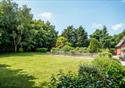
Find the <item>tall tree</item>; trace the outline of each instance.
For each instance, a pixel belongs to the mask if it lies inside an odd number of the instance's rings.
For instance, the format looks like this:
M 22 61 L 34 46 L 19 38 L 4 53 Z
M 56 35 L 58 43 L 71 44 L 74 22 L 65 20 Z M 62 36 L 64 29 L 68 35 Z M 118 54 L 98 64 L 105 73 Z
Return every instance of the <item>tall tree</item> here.
M 25 28 L 22 29 L 22 33 L 21 40 L 19 46 L 20 47 L 25 49 L 25 51 L 27 47 L 27 50 L 30 46 L 31 48 L 30 44 L 32 41 L 34 32 L 33 34 L 32 31 L 33 33 L 32 29 L 32 25 L 31 24 L 33 15 L 31 13 L 31 9 L 29 8 L 25 5 L 23 5 L 23 6 L 19 8 L 18 16 L 20 25 L 21 25 Z
M 101 44 L 101 48 L 111 48 L 111 41 L 112 43 L 111 39 L 112 41 L 112 36 L 110 36 L 108 32 L 107 33 L 107 29 L 106 26 L 103 26 L 103 29 L 97 29 L 91 36 L 90 34 L 90 38 L 94 38 L 97 39 L 100 44 Z
M 18 5 L 16 3 L 12 2 L 9 0 L 3 0 L 5 1 L 1 1 L 0 4 L 0 11 L 1 9 L 0 13 L 1 11 L 0 16 L 0 20 L 1 34 L 2 41 L 1 42 L 1 46 L 3 47 L 1 47 L 3 51 L 5 50 L 9 51 L 13 50 L 14 41 L 12 44 L 13 38 L 13 34 L 16 34 L 13 32 L 17 27 L 17 17 Z
M 33 21 L 35 22 L 31 25 L 33 25 L 33 29 L 35 33 L 35 35 L 33 39 L 34 43 L 34 46 L 37 48 L 44 48 L 42 47 L 48 48 L 49 51 L 52 47 L 54 47 L 56 43 L 57 35 L 58 34 L 55 29 L 55 26 L 51 25 L 50 22 L 45 22 L 38 20 L 38 23 L 37 21 Z
M 72 46 L 75 47 L 76 41 L 76 37 L 75 28 L 73 26 L 69 26 L 65 29 L 64 30 L 62 34 L 62 36 L 63 36 L 67 39 L 69 43 L 71 43 Z
M 94 53 L 98 52 L 100 47 L 100 44 L 97 39 L 93 38 L 91 38 L 90 41 L 90 43 L 88 47 L 89 52 Z
M 82 26 L 78 26 L 80 27 L 75 30 L 76 36 L 76 46 L 79 47 L 87 47 L 88 43 L 88 40 L 87 33 L 83 27 Z
M 116 43 L 120 42 L 120 41 L 125 35 L 125 28 L 121 33 L 114 35 L 114 40 L 115 38 Z
M 18 22 L 16 30 L 15 29 L 16 33 L 15 31 L 16 37 L 13 38 L 14 42 L 15 40 L 14 44 L 15 48 L 15 52 L 16 52 L 18 47 L 23 47 L 24 42 L 26 42 L 26 40 L 27 40 L 31 37 L 29 33 L 30 33 L 31 26 L 30 28 L 32 19 L 32 14 L 29 12 L 32 10 L 25 5 L 22 6 L 22 7 L 18 9 L 17 16 L 17 22 Z
M 10 0 L 5 0 L 0 2 L 0 6 L 2 13 L 0 13 L 0 24 L 2 31 L 1 38 L 3 39 L 2 43 L 4 47 L 14 49 L 14 50 L 16 53 L 18 49 L 21 45 L 22 39 L 29 38 L 25 36 L 27 36 L 29 32 L 28 29 L 30 29 L 29 26 L 30 28 L 30 23 L 32 20 L 32 14 L 30 12 L 31 9 L 29 8 L 25 5 L 24 5 L 20 8 L 19 9 L 18 5 Z M 27 33 L 25 32 L 28 31 Z

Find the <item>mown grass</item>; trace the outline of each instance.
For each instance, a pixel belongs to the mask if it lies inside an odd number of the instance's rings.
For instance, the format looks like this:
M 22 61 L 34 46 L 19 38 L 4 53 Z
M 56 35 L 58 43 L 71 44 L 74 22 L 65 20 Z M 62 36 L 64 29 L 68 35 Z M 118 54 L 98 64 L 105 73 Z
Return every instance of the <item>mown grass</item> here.
M 1 54 L 0 57 L 0 88 L 4 87 L 9 88 L 30 88 L 34 86 L 38 86 L 45 82 L 46 81 L 48 81 L 52 74 L 55 74 L 61 69 L 65 72 L 71 71 L 75 72 L 80 64 L 81 63 L 86 63 L 92 60 L 91 59 L 91 58 L 80 57 L 72 56 L 54 55 L 43 54 L 39 53 L 13 53 L 11 54 Z

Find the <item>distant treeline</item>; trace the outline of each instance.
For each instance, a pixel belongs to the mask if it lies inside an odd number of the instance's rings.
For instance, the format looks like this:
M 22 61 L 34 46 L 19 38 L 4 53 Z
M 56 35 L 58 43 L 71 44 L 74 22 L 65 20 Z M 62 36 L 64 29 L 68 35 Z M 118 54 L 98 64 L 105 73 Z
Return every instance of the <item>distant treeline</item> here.
M 25 5 L 24 5 L 21 7 L 19 7 L 17 3 L 10 1 L 12 0 L 4 0 L 0 2 L 0 52 L 9 52 L 28 51 L 36 51 L 42 49 L 40 48 L 44 48 L 45 51 L 45 47 L 48 51 L 50 50 L 54 47 L 62 48 L 63 47 L 66 45 L 68 45 L 72 47 L 89 47 L 91 50 L 91 47 L 95 47 L 103 49 L 107 48 L 110 49 L 115 48 L 115 46 L 125 34 L 125 29 L 122 33 L 112 36 L 107 32 L 107 29 L 105 25 L 102 29 L 96 29 L 96 30 L 93 34 L 92 33 L 88 39 L 88 35 L 84 28 L 81 26 L 77 27 L 79 28 L 74 28 L 73 26 L 69 26 L 65 29 L 64 30 L 61 35 L 58 35 L 58 33 L 55 29 L 55 26 L 53 25 L 49 22 L 45 22 L 41 20 L 33 20 L 33 15 L 31 12 L 31 8 L 29 8 Z

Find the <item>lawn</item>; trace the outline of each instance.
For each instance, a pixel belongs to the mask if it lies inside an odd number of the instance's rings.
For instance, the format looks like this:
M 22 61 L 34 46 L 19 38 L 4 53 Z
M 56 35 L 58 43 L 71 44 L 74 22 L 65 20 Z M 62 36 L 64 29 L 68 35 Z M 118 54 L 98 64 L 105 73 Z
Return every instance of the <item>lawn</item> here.
M 0 88 L 4 87 L 9 88 L 30 88 L 34 86 L 39 86 L 46 81 L 48 81 L 52 74 L 55 74 L 61 69 L 65 72 L 71 71 L 75 72 L 77 69 L 80 63 L 87 63 L 91 61 L 93 59 L 91 58 L 75 56 L 70 56 L 56 55 L 52 55 L 37 53 L 18 53 L 14 54 L 14 53 L 12 54 L 4 54 L 0 55 Z

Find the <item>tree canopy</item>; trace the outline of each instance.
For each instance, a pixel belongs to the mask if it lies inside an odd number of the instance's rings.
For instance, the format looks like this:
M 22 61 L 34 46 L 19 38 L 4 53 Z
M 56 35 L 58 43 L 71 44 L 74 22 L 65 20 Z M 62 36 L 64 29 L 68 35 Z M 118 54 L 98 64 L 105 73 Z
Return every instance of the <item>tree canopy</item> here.
M 40 20 L 32 20 L 33 14 L 31 14 L 31 9 L 24 5 L 21 7 L 17 7 L 19 6 L 15 3 L 9 0 L 5 0 L 0 2 L 0 51 L 14 51 L 16 52 L 20 49 L 18 48 L 22 48 L 26 51 L 32 50 L 32 51 L 36 49 L 36 48 L 40 48 L 44 47 L 49 49 L 49 50 L 55 45 L 57 36 L 57 32 L 55 30 L 55 26 L 50 24 L 50 22 L 44 22 Z
M 27 51 L 35 51 L 39 48 L 47 48 L 47 50 L 51 50 L 51 48 L 56 47 L 60 48 L 68 44 L 72 47 L 76 48 L 77 47 L 90 48 L 92 42 L 98 42 L 100 45 L 100 47 L 98 48 L 102 49 L 109 48 L 107 49 L 115 48 L 115 46 L 121 39 L 125 34 L 125 30 L 122 32 L 116 35 L 111 35 L 109 34 L 106 26 L 103 26 L 103 28 L 96 29 L 95 32 L 90 35 L 90 37 L 89 38 L 88 34 L 85 29 L 82 25 L 77 28 L 76 29 L 73 25 L 69 26 L 66 27 L 61 34 L 62 35 L 58 35 L 58 33 L 55 29 L 55 26 L 50 23 L 49 21 L 45 21 L 33 19 L 33 15 L 31 12 L 31 8 L 29 8 L 25 5 L 24 5 L 21 7 L 20 7 L 14 2 L 10 0 L 2 0 L 4 1 L 0 1 L 0 52 L 16 52 L 20 50 Z

